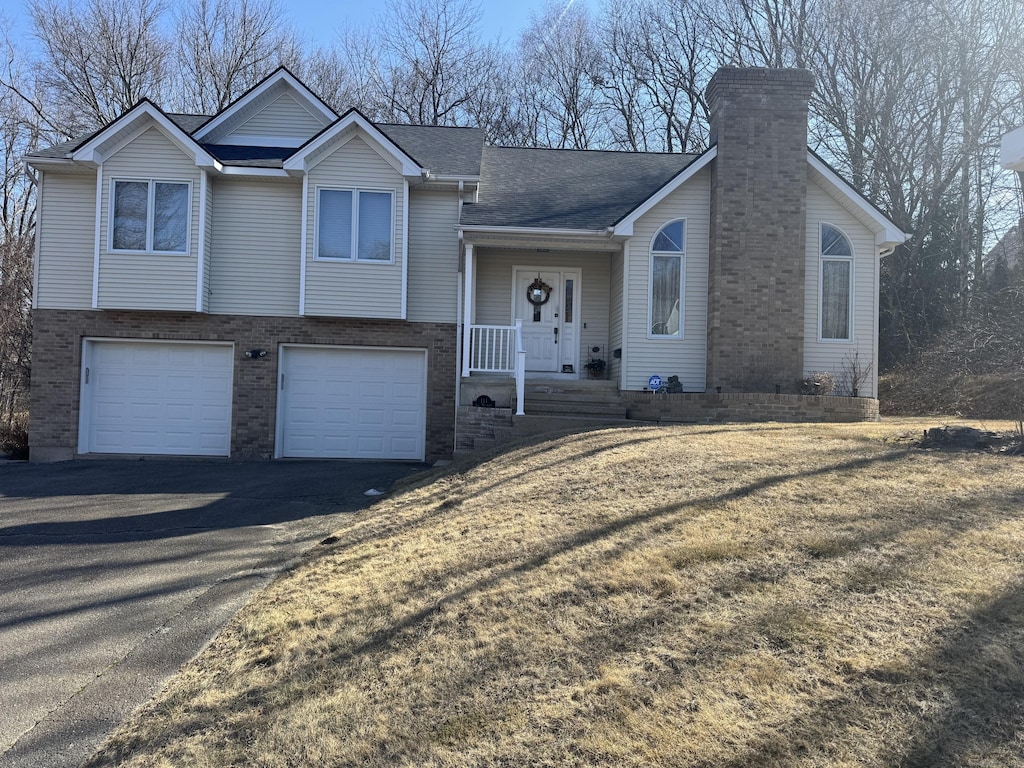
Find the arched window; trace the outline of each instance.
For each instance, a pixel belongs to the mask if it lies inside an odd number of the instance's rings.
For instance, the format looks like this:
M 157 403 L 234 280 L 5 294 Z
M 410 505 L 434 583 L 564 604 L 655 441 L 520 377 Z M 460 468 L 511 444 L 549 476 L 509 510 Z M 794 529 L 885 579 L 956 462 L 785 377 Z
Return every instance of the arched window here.
M 820 227 L 820 281 L 819 302 L 820 336 L 822 340 L 850 341 L 852 337 L 852 290 L 854 253 L 850 242 L 846 236 L 832 225 L 822 223 Z
M 683 332 L 684 261 L 685 255 L 685 220 L 676 220 L 664 225 L 654 237 L 651 248 L 649 298 L 649 335 L 653 337 L 667 337 L 682 338 Z

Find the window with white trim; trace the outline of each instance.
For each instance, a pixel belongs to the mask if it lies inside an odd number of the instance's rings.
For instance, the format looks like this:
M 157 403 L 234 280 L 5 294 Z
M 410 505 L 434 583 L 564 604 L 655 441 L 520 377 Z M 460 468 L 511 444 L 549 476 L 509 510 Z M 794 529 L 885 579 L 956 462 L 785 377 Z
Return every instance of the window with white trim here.
M 848 341 L 852 339 L 852 301 L 853 249 L 847 237 L 835 227 L 823 223 L 820 227 L 820 283 L 819 300 L 820 336 L 821 340 Z
M 664 337 L 681 338 L 683 334 L 682 318 L 683 314 L 685 238 L 685 220 L 677 220 L 664 225 L 655 236 L 651 247 L 649 297 L 649 335 L 653 337 Z
M 386 262 L 393 261 L 394 192 L 353 189 L 333 189 L 323 188 L 318 190 L 317 213 L 317 259 L 329 259 Z
M 112 189 L 110 249 L 117 251 L 168 253 L 187 253 L 189 249 L 190 183 L 151 180 L 114 180 Z

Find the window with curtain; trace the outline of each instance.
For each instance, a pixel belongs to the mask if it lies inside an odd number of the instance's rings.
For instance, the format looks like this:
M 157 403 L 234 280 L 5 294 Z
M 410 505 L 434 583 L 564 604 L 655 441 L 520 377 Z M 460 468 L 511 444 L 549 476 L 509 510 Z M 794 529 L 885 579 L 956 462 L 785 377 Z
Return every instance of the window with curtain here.
M 682 309 L 685 244 L 685 221 L 679 220 L 667 224 L 660 229 L 653 241 L 650 261 L 649 332 L 651 336 L 680 338 L 682 334 Z
M 125 181 L 117 180 L 113 182 L 110 246 L 112 250 L 120 250 L 165 253 L 188 253 L 189 229 L 190 185 L 186 183 L 149 180 L 137 180 Z
M 852 338 L 851 308 L 853 261 L 853 251 L 849 240 L 836 228 L 827 224 L 821 224 L 820 262 L 821 260 L 820 307 L 821 339 L 826 340 L 839 340 L 846 341 Z
M 317 257 L 323 259 L 338 259 L 389 262 L 393 260 L 393 193 L 362 190 L 320 189 L 318 195 Z

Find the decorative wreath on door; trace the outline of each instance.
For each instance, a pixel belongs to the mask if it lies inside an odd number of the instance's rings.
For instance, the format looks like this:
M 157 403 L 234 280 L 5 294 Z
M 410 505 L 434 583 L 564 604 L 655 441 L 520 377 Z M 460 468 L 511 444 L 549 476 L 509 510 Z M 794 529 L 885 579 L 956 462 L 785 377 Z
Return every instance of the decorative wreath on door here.
M 539 276 L 527 287 L 527 300 L 534 306 L 541 306 L 545 304 L 549 301 L 552 288 L 541 280 Z

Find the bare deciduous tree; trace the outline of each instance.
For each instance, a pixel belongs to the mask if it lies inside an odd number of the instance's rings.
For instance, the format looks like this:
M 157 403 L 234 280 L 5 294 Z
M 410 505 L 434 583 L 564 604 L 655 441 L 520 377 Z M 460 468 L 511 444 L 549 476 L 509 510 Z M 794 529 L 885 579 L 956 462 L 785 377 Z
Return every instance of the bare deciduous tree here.
M 276 66 L 296 59 L 298 46 L 276 0 L 193 0 L 178 14 L 175 32 L 181 107 L 185 111 L 213 114 L 222 109 L 258 82 Z
M 480 8 L 470 0 L 389 0 L 375 22 L 372 31 L 350 33 L 343 38 L 342 43 L 363 109 L 376 119 L 410 124 L 465 125 L 468 121 L 469 105 L 474 95 L 486 80 L 482 71 L 488 49 L 479 42 Z
M 809 26 L 815 12 L 816 0 L 717 0 L 704 5 L 706 22 L 712 33 L 707 37 L 721 64 L 751 66 L 788 67 L 806 67 L 810 49 Z
M 536 118 L 535 144 L 558 148 L 595 148 L 609 144 L 602 115 L 606 108 L 601 92 L 601 55 L 594 22 L 585 6 L 576 4 L 562 5 L 549 4 L 535 16 L 520 38 L 519 45 L 523 83 L 520 97 Z
M 822 0 L 817 9 L 808 64 L 819 78 L 812 104 L 812 135 L 817 146 L 856 186 L 886 208 L 904 229 L 914 236 L 883 262 L 882 306 L 883 354 L 887 359 L 908 354 L 964 315 L 981 278 L 985 223 L 998 167 L 998 136 L 1013 110 L 1020 116 L 1020 85 L 1012 79 L 1010 52 L 1024 20 L 1024 7 L 1014 3 L 992 3 L 985 0 L 935 0 L 926 7 L 908 0 L 865 0 L 854 7 L 838 0 Z
M 29 6 L 35 34 L 41 46 L 42 56 L 39 62 L 42 83 L 53 91 L 51 104 L 60 106 L 65 113 L 66 135 L 74 135 L 110 122 L 146 96 L 158 102 L 167 94 L 170 81 L 170 44 L 158 27 L 165 8 L 163 0 L 90 0 L 77 4 L 67 0 L 31 0 Z
M 33 181 L 26 174 L 20 156 L 38 147 L 41 141 L 49 143 L 54 137 L 44 132 L 39 115 L 44 107 L 37 99 L 35 86 L 18 65 L 12 44 L 4 41 L 5 65 L 3 76 L 5 87 L 0 89 L 0 157 L 3 175 L 0 181 L 0 311 L 0 433 L 10 430 L 27 412 L 27 402 L 32 328 L 30 311 L 32 284 L 36 204 Z
M 604 62 L 603 90 L 619 120 L 613 124 L 617 146 L 628 149 L 671 152 L 700 151 L 706 148 L 708 115 L 702 94 L 714 70 L 714 57 L 708 45 L 709 29 L 702 11 L 693 0 L 665 3 L 655 0 L 621 0 L 608 6 L 601 26 L 603 39 L 607 41 Z

